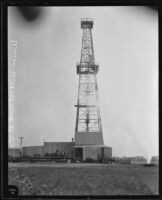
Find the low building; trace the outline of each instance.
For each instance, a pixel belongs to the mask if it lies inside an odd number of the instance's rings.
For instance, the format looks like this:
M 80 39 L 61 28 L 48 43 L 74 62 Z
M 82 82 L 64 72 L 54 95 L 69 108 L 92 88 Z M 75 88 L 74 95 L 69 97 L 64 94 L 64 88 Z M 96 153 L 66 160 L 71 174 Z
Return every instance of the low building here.
M 13 158 L 20 157 L 20 149 L 18 148 L 9 148 L 8 151 L 8 156 L 9 158 Z
M 43 155 L 53 154 L 58 153 L 58 155 L 61 154 L 67 157 L 72 157 L 73 153 L 73 142 L 44 142 Z
M 159 166 L 159 160 L 158 156 L 152 156 L 150 163 L 151 164 L 153 164 Z
M 27 147 L 23 147 L 22 150 L 22 156 L 31 157 L 38 156 L 42 156 L 43 154 L 43 146 L 29 146 Z
M 147 164 L 147 159 L 145 157 L 141 156 L 136 156 L 138 157 L 132 157 L 131 160 L 131 164 Z

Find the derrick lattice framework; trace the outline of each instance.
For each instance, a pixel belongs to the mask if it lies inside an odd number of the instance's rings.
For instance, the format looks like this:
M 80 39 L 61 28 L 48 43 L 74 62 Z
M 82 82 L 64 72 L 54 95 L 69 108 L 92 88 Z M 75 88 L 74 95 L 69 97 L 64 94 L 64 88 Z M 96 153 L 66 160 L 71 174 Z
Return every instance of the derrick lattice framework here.
M 100 111 L 98 103 L 98 89 L 96 75 L 98 73 L 99 65 L 95 63 L 93 44 L 92 37 L 93 19 L 89 19 L 85 18 L 87 19 L 81 19 L 81 28 L 83 29 L 82 44 L 81 54 L 81 58 L 79 63 L 77 63 L 77 74 L 79 75 L 79 79 L 78 98 L 76 107 L 77 107 L 76 125 L 75 129 L 75 133 L 76 143 L 81 144 L 103 144 L 102 127 L 101 122 Z

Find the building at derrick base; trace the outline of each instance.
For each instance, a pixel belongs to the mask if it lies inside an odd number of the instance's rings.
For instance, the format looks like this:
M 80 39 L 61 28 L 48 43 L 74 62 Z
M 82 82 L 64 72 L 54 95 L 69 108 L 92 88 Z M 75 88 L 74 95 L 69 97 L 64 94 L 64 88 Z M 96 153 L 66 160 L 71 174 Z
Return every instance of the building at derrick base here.
M 87 159 L 91 159 L 95 160 L 102 159 L 112 159 L 112 148 L 104 145 L 102 135 L 101 133 L 96 133 L 88 132 L 90 133 L 83 132 L 85 133 L 76 133 L 75 136 L 75 140 L 74 147 L 75 157 L 76 159 L 85 161 Z

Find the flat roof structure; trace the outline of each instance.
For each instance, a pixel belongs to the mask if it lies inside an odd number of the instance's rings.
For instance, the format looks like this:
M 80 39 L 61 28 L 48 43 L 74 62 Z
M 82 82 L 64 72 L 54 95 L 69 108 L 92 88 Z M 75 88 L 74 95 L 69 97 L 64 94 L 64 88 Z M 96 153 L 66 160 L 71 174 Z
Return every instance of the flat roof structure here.
M 92 29 L 93 27 L 93 19 L 91 18 L 81 18 L 81 27 L 82 29 L 87 28 Z

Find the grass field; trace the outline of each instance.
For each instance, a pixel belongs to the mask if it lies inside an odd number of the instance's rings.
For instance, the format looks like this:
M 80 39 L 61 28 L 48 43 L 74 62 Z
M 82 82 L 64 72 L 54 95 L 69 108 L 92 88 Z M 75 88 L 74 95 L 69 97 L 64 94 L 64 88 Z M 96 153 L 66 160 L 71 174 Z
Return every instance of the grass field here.
M 50 163 L 52 164 L 26 163 L 9 163 L 9 170 L 8 174 L 9 178 L 8 183 L 14 185 L 16 185 L 19 189 L 19 195 L 154 195 L 158 194 L 158 178 L 159 176 L 158 167 L 148 167 L 135 165 L 117 164 L 109 164 L 105 165 L 99 164 L 62 164 Z

